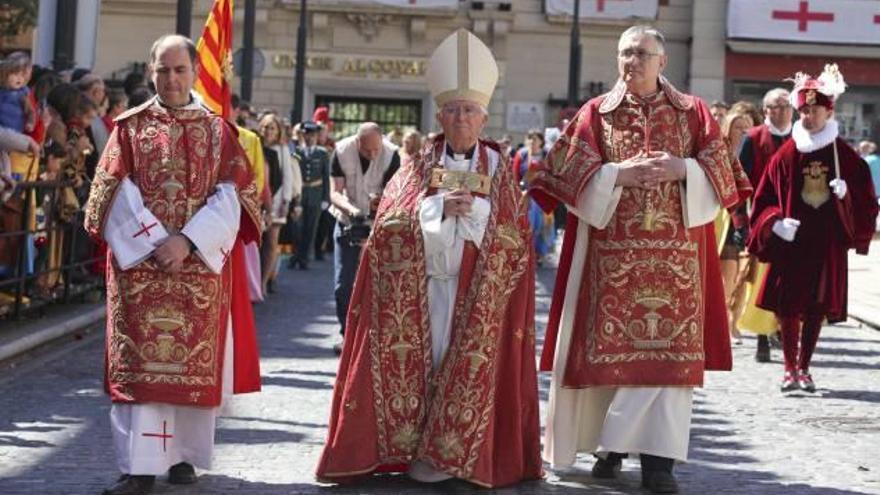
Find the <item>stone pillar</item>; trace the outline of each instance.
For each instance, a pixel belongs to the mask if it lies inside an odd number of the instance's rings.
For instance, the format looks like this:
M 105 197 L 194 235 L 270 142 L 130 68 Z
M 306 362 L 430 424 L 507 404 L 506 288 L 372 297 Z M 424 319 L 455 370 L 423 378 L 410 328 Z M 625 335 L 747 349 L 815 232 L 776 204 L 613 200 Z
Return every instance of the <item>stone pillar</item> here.
M 689 91 L 693 94 L 701 97 L 708 102 L 725 99 L 725 90 L 726 16 L 727 0 L 701 0 L 693 2 L 692 32 Z

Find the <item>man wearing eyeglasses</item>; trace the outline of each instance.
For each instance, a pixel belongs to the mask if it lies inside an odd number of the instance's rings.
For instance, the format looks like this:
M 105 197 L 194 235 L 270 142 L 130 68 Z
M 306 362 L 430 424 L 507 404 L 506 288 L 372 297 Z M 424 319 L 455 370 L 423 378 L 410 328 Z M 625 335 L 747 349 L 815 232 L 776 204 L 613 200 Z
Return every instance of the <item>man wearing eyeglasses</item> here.
M 739 155 L 742 166 L 748 175 L 753 188 L 757 189 L 766 168 L 775 152 L 791 138 L 793 108 L 789 102 L 789 91 L 783 88 L 773 88 L 764 95 L 763 100 L 764 123 L 751 129 L 743 140 Z M 770 362 L 771 357 L 769 336 L 777 332 L 779 328 L 775 315 L 771 312 L 760 309 L 754 303 L 757 297 L 757 292 L 767 270 L 767 264 L 756 264 L 747 287 L 750 294 L 749 303 L 738 323 L 738 328 L 758 334 L 755 360 L 759 362 Z
M 654 493 L 676 493 L 673 462 L 687 460 L 693 388 L 701 386 L 705 369 L 730 370 L 731 360 L 727 324 L 713 224 L 718 208 L 733 208 L 746 198 L 751 189 L 744 172 L 730 161 L 718 127 L 707 105 L 701 99 L 677 91 L 661 74 L 667 63 L 664 35 L 650 26 L 632 26 L 620 36 L 618 47 L 619 80 L 611 91 L 584 104 L 552 149 L 545 166 L 535 172 L 531 193 L 547 212 L 563 201 L 570 211 L 540 369 L 553 372 L 543 458 L 558 470 L 573 466 L 577 452 L 592 452 L 598 458 L 591 472 L 595 478 L 614 478 L 619 473 L 623 456 L 640 454 L 643 485 Z
M 534 355 L 534 257 L 524 202 L 507 160 L 496 143 L 479 137 L 488 120 L 487 108 L 499 74 L 489 48 L 463 28 L 444 40 L 432 55 L 426 76 L 439 111 L 435 114 L 444 133 L 426 144 L 418 154 L 407 158 L 386 189 L 357 275 L 329 424 L 328 439 L 316 472 L 320 480 L 342 483 L 375 473 L 406 472 L 410 478 L 427 483 L 459 478 L 484 487 L 502 486 L 541 477 L 537 383 Z

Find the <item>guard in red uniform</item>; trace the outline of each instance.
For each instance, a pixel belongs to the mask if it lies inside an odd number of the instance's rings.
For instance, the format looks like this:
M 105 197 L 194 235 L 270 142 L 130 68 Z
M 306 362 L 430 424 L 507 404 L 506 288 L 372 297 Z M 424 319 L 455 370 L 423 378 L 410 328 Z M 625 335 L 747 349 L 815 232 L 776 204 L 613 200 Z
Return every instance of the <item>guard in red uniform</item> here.
M 759 307 L 775 312 L 780 321 L 783 341 L 785 372 L 781 388 L 785 392 L 799 389 L 813 393 L 816 388 L 809 372 L 810 363 L 824 318 L 833 323 L 847 318 L 847 249 L 855 249 L 858 254 L 867 254 L 878 211 L 868 166 L 846 142 L 838 136 L 838 124 L 833 118 L 834 103 L 845 90 L 845 83 L 836 65 L 828 65 L 817 79 L 802 73 L 796 75 L 791 101 L 800 114 L 800 120 L 793 125 L 792 139 L 781 146 L 770 162 L 758 188 L 751 218 L 751 233 L 748 243 L 749 251 L 771 265 L 757 301 Z

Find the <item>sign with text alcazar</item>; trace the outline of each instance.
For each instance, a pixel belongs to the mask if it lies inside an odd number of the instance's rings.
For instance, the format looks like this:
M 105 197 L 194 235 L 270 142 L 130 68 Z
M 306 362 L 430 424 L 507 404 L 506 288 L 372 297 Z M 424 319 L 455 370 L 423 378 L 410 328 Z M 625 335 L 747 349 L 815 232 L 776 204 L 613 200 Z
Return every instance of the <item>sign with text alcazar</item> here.
M 842 44 L 865 44 L 880 45 L 880 0 L 729 0 L 727 30 L 729 38 L 831 43 Z
M 423 80 L 427 67 L 427 60 L 422 58 L 367 55 L 326 53 L 310 53 L 306 58 L 306 70 L 314 76 L 333 76 L 345 78 L 359 78 L 375 80 L 385 79 L 392 80 Z M 261 50 L 261 55 L 267 60 L 265 70 L 261 73 L 261 77 L 292 77 L 296 66 L 295 53 L 290 51 L 272 50 Z
M 658 0 L 544 0 L 547 15 L 563 15 L 572 16 L 574 12 L 574 2 L 579 1 L 579 18 L 616 19 L 628 19 L 633 18 L 656 19 L 658 11 Z

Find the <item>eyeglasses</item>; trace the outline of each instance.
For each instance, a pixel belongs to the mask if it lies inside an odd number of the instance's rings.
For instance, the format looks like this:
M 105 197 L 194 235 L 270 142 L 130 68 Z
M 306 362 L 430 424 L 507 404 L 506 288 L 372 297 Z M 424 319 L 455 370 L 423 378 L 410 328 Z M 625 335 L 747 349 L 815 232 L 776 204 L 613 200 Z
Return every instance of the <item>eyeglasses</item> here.
M 792 108 L 792 106 L 788 104 L 782 104 L 778 105 L 767 105 L 766 108 L 770 110 L 786 110 Z
M 622 59 L 626 59 L 634 56 L 635 57 L 640 60 L 644 60 L 650 57 L 662 55 L 660 53 L 654 52 L 649 52 L 645 50 L 641 49 L 636 49 L 628 48 L 622 50 L 618 52 L 618 57 Z
M 441 107 L 441 112 L 445 115 L 450 116 L 454 116 L 458 114 L 462 114 L 467 117 L 473 117 L 482 114 L 482 110 L 479 106 L 471 104 L 448 104 Z

